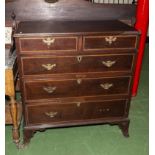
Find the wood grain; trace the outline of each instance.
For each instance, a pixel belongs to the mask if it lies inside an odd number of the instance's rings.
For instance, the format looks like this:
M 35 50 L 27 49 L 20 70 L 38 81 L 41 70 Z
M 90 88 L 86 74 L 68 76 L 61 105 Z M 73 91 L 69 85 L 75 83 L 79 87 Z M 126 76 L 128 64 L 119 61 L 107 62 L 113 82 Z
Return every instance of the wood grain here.
M 35 131 L 41 130 L 42 131 L 47 128 L 95 124 L 106 123 L 119 125 L 124 136 L 128 136 L 129 119 L 128 118 L 131 96 L 131 91 L 138 43 L 139 33 L 134 28 L 124 24 L 121 22 L 115 20 L 113 21 L 49 21 L 45 22 L 41 21 L 21 22 L 15 35 L 18 58 L 21 84 L 22 99 L 24 107 L 24 117 L 25 121 L 24 128 L 24 135 L 25 143 L 29 142 Z M 77 47 L 76 50 L 66 50 L 67 45 L 62 43 L 52 46 L 56 49 L 45 48 L 41 43 L 37 44 L 37 40 L 51 37 L 69 38 L 68 40 L 70 43 L 70 37 L 77 38 L 77 41 L 71 44 Z M 26 38 L 27 42 L 23 47 L 26 49 L 21 48 L 21 42 Z M 109 63 L 114 63 L 112 67 L 109 67 Z M 108 67 L 102 66 L 108 64 Z
M 123 19 L 130 20 L 135 17 L 136 6 L 131 4 L 120 5 L 114 4 L 94 4 L 88 1 L 82 0 L 59 0 L 58 2 L 54 3 L 47 3 L 43 0 L 28 0 L 30 1 L 24 0 L 15 0 L 13 1 L 5 4 L 6 15 L 6 20 L 11 20 L 11 15 L 14 11 L 16 15 L 16 19 L 19 21 L 38 20 L 96 20 Z

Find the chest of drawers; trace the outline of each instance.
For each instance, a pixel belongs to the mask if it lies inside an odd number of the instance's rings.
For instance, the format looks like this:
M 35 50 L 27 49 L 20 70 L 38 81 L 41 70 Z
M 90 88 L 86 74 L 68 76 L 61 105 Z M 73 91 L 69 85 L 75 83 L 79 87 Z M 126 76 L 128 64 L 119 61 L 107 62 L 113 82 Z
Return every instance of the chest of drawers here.
M 133 28 L 118 21 L 48 21 L 42 22 L 36 21 L 30 22 L 21 22 L 18 27 L 15 36 L 20 76 L 22 100 L 24 108 L 24 142 L 28 143 L 35 131 L 44 130 L 48 128 L 57 127 L 72 126 L 94 124 L 102 124 L 106 123 L 119 126 L 124 136 L 128 136 L 129 121 L 128 117 L 131 97 L 131 92 L 133 75 L 139 36 L 139 33 Z

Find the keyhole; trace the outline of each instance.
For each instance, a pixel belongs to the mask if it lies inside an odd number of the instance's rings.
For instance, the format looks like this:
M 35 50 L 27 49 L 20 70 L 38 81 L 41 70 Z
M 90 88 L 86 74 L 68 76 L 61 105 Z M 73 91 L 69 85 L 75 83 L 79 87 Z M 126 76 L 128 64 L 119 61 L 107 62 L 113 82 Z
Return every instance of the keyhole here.
M 77 56 L 77 59 L 79 63 L 82 61 L 82 56 Z

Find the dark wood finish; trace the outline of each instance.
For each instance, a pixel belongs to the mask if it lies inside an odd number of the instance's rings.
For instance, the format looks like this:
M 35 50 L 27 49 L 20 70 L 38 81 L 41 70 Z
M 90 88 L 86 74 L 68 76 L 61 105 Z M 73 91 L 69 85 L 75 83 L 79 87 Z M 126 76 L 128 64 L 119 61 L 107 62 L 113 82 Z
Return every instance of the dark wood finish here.
M 18 58 L 18 62 L 20 67 L 20 83 L 22 94 L 22 99 L 24 106 L 24 120 L 25 118 L 24 131 L 25 143 L 29 142 L 32 136 L 35 131 L 44 130 L 47 128 L 95 124 L 102 124 L 106 123 L 119 125 L 124 136 L 128 136 L 129 119 L 128 118 L 130 104 L 132 83 L 137 50 L 138 45 L 139 33 L 133 28 L 118 21 L 60 21 L 54 22 L 24 22 L 20 24 L 15 35 Z M 57 39 L 57 46 L 48 45 L 50 47 L 43 46 L 42 41 L 43 37 L 48 42 L 53 42 L 52 37 L 59 38 L 70 38 L 66 42 L 70 42 L 72 46 L 76 47 L 76 50 L 65 49 L 69 44 L 60 44 Z M 29 44 L 23 44 L 21 49 L 21 43 L 25 38 Z M 75 38 L 77 38 L 77 40 L 71 43 L 70 37 Z M 105 44 L 105 36 L 109 36 L 108 37 Z M 33 43 L 32 39 L 37 39 Z M 56 49 L 62 49 L 61 51 Z
M 84 51 L 89 50 L 103 50 L 105 48 L 111 49 L 116 48 L 136 48 L 136 39 L 137 41 L 136 36 L 127 36 L 129 35 L 121 36 L 116 35 L 112 36 L 90 36 L 84 37 L 84 41 L 83 46 Z
M 49 56 L 51 55 L 46 56 L 26 57 L 22 57 L 21 61 L 23 73 L 23 75 L 38 75 L 43 74 L 41 75 L 50 74 L 55 74 L 76 73 L 95 72 L 127 72 L 131 73 L 135 58 L 135 54 L 106 54 L 104 55 L 88 55 L 68 56 L 54 56 Z M 108 65 L 109 60 L 111 63 Z
M 23 37 L 20 39 L 23 39 L 27 37 L 30 37 L 30 39 L 41 37 L 53 37 L 60 36 L 63 40 L 63 37 L 68 37 L 68 35 L 74 35 L 74 37 L 75 37 L 81 34 L 84 35 L 89 35 L 90 37 L 94 37 L 98 36 L 98 33 L 103 35 L 115 35 L 113 36 L 120 35 L 126 35 L 127 39 L 129 34 L 130 35 L 136 35 L 140 33 L 133 28 L 135 27 L 132 27 L 117 20 L 111 20 L 105 21 L 101 20 L 97 21 L 83 21 L 79 20 L 73 21 L 58 21 L 52 20 L 50 21 L 41 21 L 43 22 L 38 21 L 34 21 L 22 22 L 18 25 L 18 30 L 17 28 L 16 34 L 13 35 L 16 37 Z M 115 21 L 115 26 L 113 26 L 113 24 Z M 93 35 L 93 36 L 91 35 L 92 33 Z M 132 39 L 133 41 L 135 40 L 133 39 Z M 105 36 L 100 36 L 103 37 Z M 130 36 L 133 37 L 135 36 Z M 123 32 L 122 30 L 123 28 Z
M 41 105 L 30 105 L 26 106 L 26 111 L 28 115 L 27 120 L 27 125 L 36 124 L 36 125 L 41 124 L 46 124 L 50 123 L 52 124 L 56 123 L 58 124 L 60 123 L 73 121 L 80 120 L 96 119 L 101 118 L 107 119 L 108 118 L 119 118 L 124 116 L 127 102 L 126 100 L 114 100 L 110 101 L 106 101 L 102 102 L 103 101 L 80 103 L 82 102 L 68 103 L 57 103 L 53 104 L 48 103 Z
M 24 136 L 23 140 L 24 138 L 23 145 L 24 143 L 23 147 L 25 147 L 30 141 L 30 140 L 33 136 L 35 132 L 35 130 L 28 130 L 24 129 Z
M 34 20 L 107 20 L 112 19 L 110 20 L 117 19 L 126 19 L 130 20 L 135 17 L 136 9 L 136 5 L 128 4 L 123 5 L 111 4 L 93 4 L 90 2 L 83 0 L 58 0 L 58 2 L 54 3 L 48 3 L 43 0 L 29 0 L 27 3 L 27 0 L 15 0 L 13 1 L 5 4 L 5 9 L 6 13 L 5 14 L 6 18 L 5 16 L 6 21 L 11 19 L 11 15 L 13 11 L 15 12 L 17 16 L 17 20 L 21 21 Z
M 122 94 L 120 95 L 128 94 L 129 92 L 130 87 L 131 79 L 130 77 L 117 77 L 113 78 L 106 78 L 86 79 L 73 79 L 61 81 L 51 81 L 48 79 L 41 80 L 35 81 L 25 81 L 24 85 L 25 89 L 25 100 L 37 100 L 54 98 L 58 98 L 63 97 L 61 98 L 70 97 L 90 96 L 103 95 L 107 95 L 109 96 Z M 108 85 L 110 86 L 105 86 Z
M 24 38 L 20 39 L 20 44 L 21 52 L 24 51 L 33 51 L 35 52 L 40 51 L 44 52 L 42 51 L 63 51 L 61 50 L 66 51 L 76 51 L 77 49 L 77 38 L 75 37 L 46 37 L 42 38 Z M 48 39 L 50 39 L 51 43 L 52 44 L 48 45 Z M 33 45 L 32 43 L 33 41 Z
M 130 121 L 128 120 L 129 121 L 120 122 L 119 124 L 119 128 L 120 128 L 122 132 L 125 137 L 129 137 L 129 130 L 128 132 L 129 128 L 129 125 Z

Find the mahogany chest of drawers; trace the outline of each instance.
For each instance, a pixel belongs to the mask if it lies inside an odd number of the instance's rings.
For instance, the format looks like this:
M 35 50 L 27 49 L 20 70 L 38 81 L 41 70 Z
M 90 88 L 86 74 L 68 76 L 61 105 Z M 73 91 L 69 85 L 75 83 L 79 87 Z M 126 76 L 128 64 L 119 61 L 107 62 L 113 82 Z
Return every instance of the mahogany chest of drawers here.
M 134 72 L 134 68 L 136 60 L 136 55 L 139 37 L 139 33 L 133 28 L 119 21 L 43 21 L 30 21 L 20 23 L 16 32 L 15 37 L 20 75 L 22 100 L 24 108 L 24 142 L 28 143 L 35 131 L 41 130 L 45 130 L 46 128 L 95 124 L 102 124 L 106 123 L 119 126 L 124 136 L 128 136 L 129 118 L 128 118 L 131 96 L 132 81 Z

